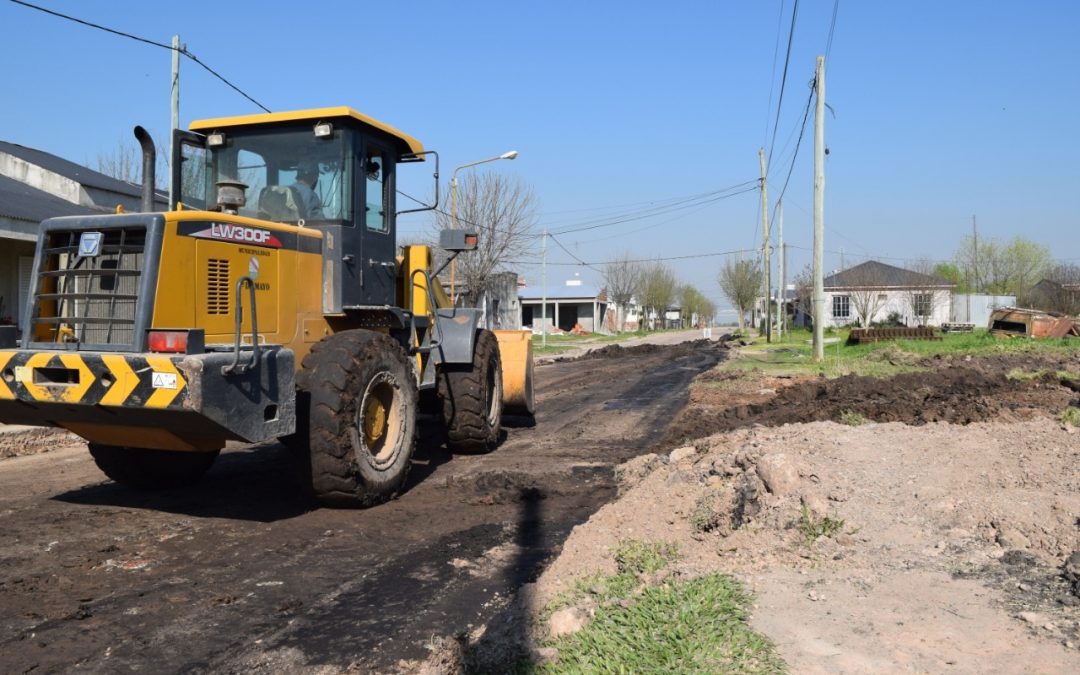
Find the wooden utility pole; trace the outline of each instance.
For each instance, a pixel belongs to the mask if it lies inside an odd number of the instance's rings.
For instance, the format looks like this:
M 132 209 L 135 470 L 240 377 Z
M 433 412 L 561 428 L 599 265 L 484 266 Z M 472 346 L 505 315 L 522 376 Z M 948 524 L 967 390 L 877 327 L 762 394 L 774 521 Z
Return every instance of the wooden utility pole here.
M 824 361 L 824 326 L 825 304 L 823 285 L 824 223 L 824 192 L 825 184 L 824 161 L 825 63 L 824 56 L 818 56 L 816 60 L 815 87 L 816 106 L 815 111 L 814 178 L 814 236 L 813 241 L 814 323 L 813 348 L 815 362 Z
M 783 321 L 786 314 L 786 294 L 785 271 L 784 249 L 783 230 L 783 206 L 781 200 L 777 206 L 778 232 L 778 238 L 777 249 L 779 253 L 778 258 L 778 282 L 777 299 L 776 334 L 778 340 L 782 339 L 784 330 Z
M 764 148 L 759 148 L 761 212 L 763 235 L 762 258 L 763 289 L 764 295 L 764 327 L 767 342 L 771 342 L 771 275 L 769 247 L 768 204 L 767 198 L 766 161 Z
M 547 343 L 547 318 L 546 311 L 547 307 L 546 268 L 547 230 L 545 227 L 542 237 L 542 279 L 541 283 L 542 289 L 542 347 L 546 349 Z
M 972 217 L 973 237 L 973 259 L 972 268 L 975 279 L 975 291 L 978 292 L 979 286 L 978 253 L 977 225 L 975 213 Z
M 172 38 L 171 63 L 171 118 L 170 141 L 170 158 L 172 154 L 172 132 L 179 127 L 179 78 L 180 54 L 183 47 L 180 42 L 180 36 L 175 34 Z M 173 193 L 174 188 L 170 179 L 169 196 L 169 205 L 168 210 L 173 210 L 179 196 Z

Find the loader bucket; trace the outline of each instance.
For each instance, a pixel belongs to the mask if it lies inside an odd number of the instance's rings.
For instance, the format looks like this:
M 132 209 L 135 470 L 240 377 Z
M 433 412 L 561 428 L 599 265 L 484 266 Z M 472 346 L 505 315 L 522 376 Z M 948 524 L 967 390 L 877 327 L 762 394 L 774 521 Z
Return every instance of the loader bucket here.
M 528 330 L 493 330 L 498 342 L 502 367 L 503 411 L 509 414 L 532 416 L 535 412 L 532 347 L 532 332 Z

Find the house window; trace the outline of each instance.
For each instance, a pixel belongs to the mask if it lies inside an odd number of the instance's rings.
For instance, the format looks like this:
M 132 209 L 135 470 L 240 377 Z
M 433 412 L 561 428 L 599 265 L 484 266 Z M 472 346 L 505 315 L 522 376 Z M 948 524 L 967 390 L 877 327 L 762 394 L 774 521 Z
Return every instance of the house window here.
M 833 307 L 832 314 L 834 318 L 846 319 L 850 317 L 850 298 L 846 295 L 833 296 Z
M 915 294 L 913 300 L 913 313 L 918 317 L 927 317 L 931 314 L 933 305 L 932 294 L 926 293 L 919 294 Z

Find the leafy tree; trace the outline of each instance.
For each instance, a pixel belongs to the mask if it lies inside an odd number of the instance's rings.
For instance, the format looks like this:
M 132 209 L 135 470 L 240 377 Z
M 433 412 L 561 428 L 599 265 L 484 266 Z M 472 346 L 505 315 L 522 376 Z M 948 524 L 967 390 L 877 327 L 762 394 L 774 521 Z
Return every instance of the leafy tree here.
M 698 324 L 706 324 L 711 321 L 715 312 L 715 305 L 709 300 L 694 286 L 687 284 L 680 287 L 678 291 L 678 297 L 684 320 L 691 321 L 696 317 Z
M 956 263 L 976 293 L 1016 295 L 1018 303 L 1023 304 L 1027 299 L 1031 289 L 1047 272 L 1052 267 L 1052 255 L 1046 247 L 1021 237 L 1015 237 L 1005 244 L 989 238 L 981 238 L 976 247 L 973 235 L 963 238 L 955 256 Z
M 752 260 L 740 259 L 734 259 L 729 257 L 721 268 L 718 277 L 718 282 L 722 291 L 737 312 L 739 331 L 743 330 L 745 326 L 745 315 L 753 306 L 761 294 L 762 282 L 760 269 Z

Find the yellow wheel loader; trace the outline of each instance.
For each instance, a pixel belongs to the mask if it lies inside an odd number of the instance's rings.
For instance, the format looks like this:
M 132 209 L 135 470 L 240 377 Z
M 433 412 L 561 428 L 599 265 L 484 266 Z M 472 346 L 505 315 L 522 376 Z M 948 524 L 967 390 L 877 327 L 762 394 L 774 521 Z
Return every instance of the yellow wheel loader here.
M 310 485 L 316 499 L 328 505 L 365 506 L 389 499 L 402 489 L 414 448 L 419 394 L 428 389 L 438 402 L 451 451 L 488 452 L 498 444 L 503 410 L 533 414 L 531 344 L 528 331 L 486 331 L 479 309 L 453 307 L 437 281 L 428 246 L 396 246 L 398 170 L 433 158 L 437 208 L 438 155 L 404 132 L 345 107 L 200 120 L 173 135 L 172 202 L 166 212 L 154 212 L 153 144 L 145 130 L 135 128 L 145 156 L 142 212 L 56 218 L 42 223 L 33 268 L 33 287 L 17 327 L 0 327 L 0 422 L 62 427 L 86 439 L 93 458 L 105 474 L 119 483 L 142 488 L 178 486 L 198 480 L 228 440 L 256 443 L 278 438 L 309 456 Z M 447 229 L 439 243 L 453 255 L 476 248 L 476 232 Z

